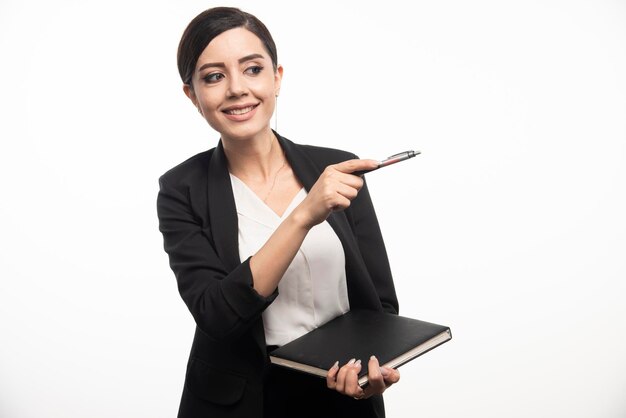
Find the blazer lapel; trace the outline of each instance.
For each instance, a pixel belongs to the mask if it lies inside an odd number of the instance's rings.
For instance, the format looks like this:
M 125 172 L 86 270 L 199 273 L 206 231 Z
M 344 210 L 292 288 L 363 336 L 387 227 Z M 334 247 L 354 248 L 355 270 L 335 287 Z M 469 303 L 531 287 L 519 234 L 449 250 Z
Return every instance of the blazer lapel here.
M 211 156 L 208 168 L 208 183 L 207 190 L 210 228 L 214 246 L 226 269 L 230 271 L 236 268 L 240 263 L 238 241 L 238 226 L 237 213 L 226 158 L 221 140 Z M 358 308 L 383 310 L 351 230 L 350 225 L 344 212 L 337 212 L 331 214 L 327 220 L 342 243 L 345 253 L 347 282 L 350 305 L 352 309 Z M 299 147 L 290 141 L 276 134 L 288 160 L 297 176 L 307 191 L 311 189 L 325 167 L 320 167 Z M 263 357 L 267 357 L 263 328 L 262 317 L 257 322 L 251 329 L 253 338 L 261 351 Z
M 345 255 L 347 283 L 350 305 L 352 309 L 358 308 L 382 311 L 382 306 L 359 249 L 345 212 L 332 212 L 327 220 L 342 243 Z M 319 167 L 300 147 L 288 140 L 276 135 L 294 172 L 308 192 L 316 182 L 325 167 Z
M 210 225 L 215 248 L 220 258 L 229 272 L 240 264 L 238 242 L 238 226 L 237 213 L 226 159 L 221 140 L 212 155 L 208 169 L 208 204 Z
M 227 161 L 221 140 L 212 155 L 208 170 L 208 198 L 209 218 L 214 246 L 227 271 L 233 271 L 241 262 L 239 255 L 238 234 L 238 222 L 236 206 L 229 174 Z M 251 327 L 251 334 L 259 349 L 262 358 L 267 359 L 266 344 L 262 316 Z

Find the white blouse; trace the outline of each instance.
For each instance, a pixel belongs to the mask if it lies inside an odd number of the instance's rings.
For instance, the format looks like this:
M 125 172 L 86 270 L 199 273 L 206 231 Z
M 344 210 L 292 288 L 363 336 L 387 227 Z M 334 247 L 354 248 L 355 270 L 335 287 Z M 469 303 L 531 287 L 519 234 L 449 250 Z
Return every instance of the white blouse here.
M 266 341 L 268 345 L 283 345 L 349 310 L 345 268 L 345 257 L 341 243 L 333 230 L 327 222 L 323 222 L 310 230 L 292 262 L 278 285 L 279 295 L 263 314 Z M 239 179 L 231 174 L 230 176 L 238 217 L 239 259 L 244 260 L 253 255 L 261 248 L 280 224 L 307 195 L 303 187 L 294 198 L 282 216 L 279 216 Z

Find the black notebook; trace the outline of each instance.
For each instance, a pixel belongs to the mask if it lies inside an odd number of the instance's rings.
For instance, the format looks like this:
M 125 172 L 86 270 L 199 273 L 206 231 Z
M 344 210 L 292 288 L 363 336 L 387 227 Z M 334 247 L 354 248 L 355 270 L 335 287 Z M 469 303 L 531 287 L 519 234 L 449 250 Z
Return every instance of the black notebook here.
M 293 341 L 271 352 L 270 360 L 274 364 L 324 377 L 336 361 L 343 365 L 353 358 L 362 360 L 362 367 L 359 377 L 359 384 L 363 387 L 367 382 L 368 362 L 371 355 L 376 355 L 381 366 L 396 368 L 440 345 L 451 339 L 450 329 L 445 326 L 376 311 L 358 310 L 346 313 Z

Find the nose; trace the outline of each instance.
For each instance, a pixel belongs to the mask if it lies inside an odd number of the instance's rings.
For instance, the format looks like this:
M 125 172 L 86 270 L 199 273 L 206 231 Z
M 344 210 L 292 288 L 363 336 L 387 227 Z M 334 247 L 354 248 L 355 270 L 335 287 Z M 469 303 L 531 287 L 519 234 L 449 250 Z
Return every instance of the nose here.
M 229 77 L 229 82 L 227 92 L 228 97 L 239 97 L 247 94 L 247 88 L 245 80 L 240 74 L 235 74 Z

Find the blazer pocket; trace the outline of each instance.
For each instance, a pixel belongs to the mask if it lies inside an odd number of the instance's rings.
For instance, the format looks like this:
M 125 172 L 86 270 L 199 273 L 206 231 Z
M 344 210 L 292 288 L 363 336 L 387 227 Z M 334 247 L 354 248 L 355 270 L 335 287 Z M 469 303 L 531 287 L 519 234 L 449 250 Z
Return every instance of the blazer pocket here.
M 236 403 L 242 398 L 246 385 L 246 379 L 242 376 L 237 375 L 214 368 L 207 363 L 197 358 L 191 358 L 187 374 L 185 383 L 189 390 L 196 396 L 203 399 L 218 405 L 228 406 Z

